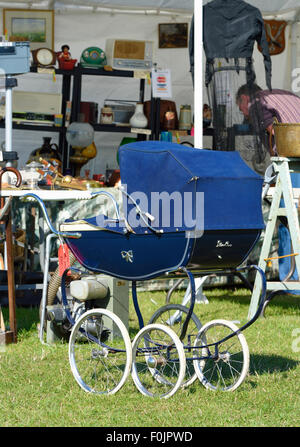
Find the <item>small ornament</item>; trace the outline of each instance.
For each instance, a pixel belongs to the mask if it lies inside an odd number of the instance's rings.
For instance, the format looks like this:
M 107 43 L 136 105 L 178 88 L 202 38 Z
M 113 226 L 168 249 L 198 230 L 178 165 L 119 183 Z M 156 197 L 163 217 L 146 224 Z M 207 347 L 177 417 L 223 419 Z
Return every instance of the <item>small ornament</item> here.
M 131 126 L 131 127 L 138 128 L 146 128 L 148 123 L 148 121 L 144 113 L 143 108 L 143 103 L 138 103 L 137 102 L 135 111 L 134 113 L 130 119 L 129 122 Z

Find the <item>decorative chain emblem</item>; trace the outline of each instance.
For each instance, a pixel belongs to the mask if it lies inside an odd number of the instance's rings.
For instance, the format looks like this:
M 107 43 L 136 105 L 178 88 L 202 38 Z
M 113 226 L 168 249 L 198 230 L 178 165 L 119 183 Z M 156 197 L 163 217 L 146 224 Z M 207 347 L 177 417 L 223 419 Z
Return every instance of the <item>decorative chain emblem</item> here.
M 133 251 L 131 250 L 127 251 L 121 251 L 122 258 L 126 260 L 126 262 L 130 262 L 133 263 Z

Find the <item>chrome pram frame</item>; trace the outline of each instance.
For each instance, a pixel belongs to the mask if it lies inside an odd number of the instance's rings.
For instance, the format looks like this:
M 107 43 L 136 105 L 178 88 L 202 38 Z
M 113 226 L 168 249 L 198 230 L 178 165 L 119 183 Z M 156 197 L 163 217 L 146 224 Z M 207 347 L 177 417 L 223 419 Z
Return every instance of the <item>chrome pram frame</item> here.
M 87 309 L 77 317 L 71 314 L 70 305 L 66 291 L 69 271 L 80 275 L 81 270 L 69 266 L 61 276 L 61 305 L 70 326 L 69 349 L 69 362 L 75 379 L 81 388 L 85 391 L 97 394 L 114 394 L 122 387 L 131 373 L 134 382 L 140 392 L 145 396 L 167 398 L 173 395 L 179 388 L 191 385 L 197 378 L 208 389 L 230 391 L 237 389 L 246 378 L 249 368 L 249 348 L 242 332 L 255 322 L 262 312 L 266 295 L 266 280 L 264 272 L 256 265 L 213 271 L 190 271 L 184 264 L 176 269 L 188 278 L 191 291 L 189 307 L 177 304 L 168 304 L 157 310 L 145 326 L 138 302 L 136 278 L 132 278 L 132 297 L 140 329 L 132 342 L 124 324 L 118 316 L 104 308 Z M 230 321 L 222 320 L 213 320 L 202 326 L 194 311 L 196 297 L 195 276 L 203 276 L 215 273 L 222 276 L 242 273 L 253 269 L 260 274 L 262 285 L 258 308 L 253 318 L 241 327 Z M 51 223 L 44 204 L 40 198 L 34 194 L 27 194 L 23 197 L 31 197 L 38 201 L 50 230 L 53 234 L 66 241 L 81 238 L 81 232 L 69 232 L 56 230 Z M 93 195 L 103 194 L 112 199 L 118 220 L 120 218 L 118 206 L 113 196 L 100 190 Z M 211 340 L 214 332 L 222 334 L 217 340 Z M 232 351 L 235 342 L 238 351 Z M 147 223 L 150 232 L 155 230 Z M 180 326 L 175 331 L 178 321 Z

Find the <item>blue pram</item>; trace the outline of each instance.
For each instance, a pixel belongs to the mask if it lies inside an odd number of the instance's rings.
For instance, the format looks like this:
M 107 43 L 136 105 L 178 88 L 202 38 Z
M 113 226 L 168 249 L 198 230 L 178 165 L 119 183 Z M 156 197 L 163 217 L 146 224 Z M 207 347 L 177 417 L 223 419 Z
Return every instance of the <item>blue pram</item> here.
M 137 387 L 144 395 L 170 397 L 182 385 L 187 386 L 197 378 L 209 389 L 235 390 L 246 377 L 249 365 L 249 350 L 242 331 L 256 320 L 262 308 L 265 297 L 265 276 L 257 266 L 241 267 L 256 243 L 264 226 L 261 208 L 262 179 L 245 164 L 237 152 L 223 152 L 195 149 L 171 143 L 147 141 L 128 144 L 119 148 L 119 158 L 124 211 L 120 212 L 115 202 L 116 218 L 101 215 L 79 221 L 65 221 L 57 233 L 64 238 L 74 258 L 88 271 L 104 274 L 132 282 L 132 294 L 141 329 L 131 344 L 127 330 L 121 320 L 106 309 L 96 308 L 86 302 L 79 318 L 70 308 L 70 300 L 66 294 L 67 271 L 62 275 L 61 292 L 65 318 L 70 322 L 69 359 L 74 377 L 84 390 L 97 393 L 113 393 L 120 389 L 130 372 Z M 215 320 L 203 326 L 193 312 L 195 300 L 194 276 L 215 272 L 225 274 L 240 273 L 255 268 L 261 275 L 263 285 L 259 307 L 254 318 L 241 328 L 226 320 Z M 135 282 L 153 278 L 179 271 L 188 277 L 191 290 L 191 300 L 189 308 L 181 305 L 169 304 L 158 310 L 145 326 L 138 304 Z M 40 199 L 47 221 L 51 225 Z

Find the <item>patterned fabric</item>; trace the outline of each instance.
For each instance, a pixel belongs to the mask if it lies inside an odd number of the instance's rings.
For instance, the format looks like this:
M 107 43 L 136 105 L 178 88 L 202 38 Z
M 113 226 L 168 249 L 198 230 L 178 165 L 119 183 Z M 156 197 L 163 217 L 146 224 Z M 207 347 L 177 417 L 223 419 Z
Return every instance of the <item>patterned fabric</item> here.
M 256 100 L 258 100 L 262 108 L 263 118 L 265 128 L 266 128 L 273 123 L 273 118 L 276 117 L 279 122 L 288 123 L 300 123 L 300 97 L 288 91 L 277 89 L 271 90 L 273 91 L 265 90 L 260 91 L 256 95 Z

